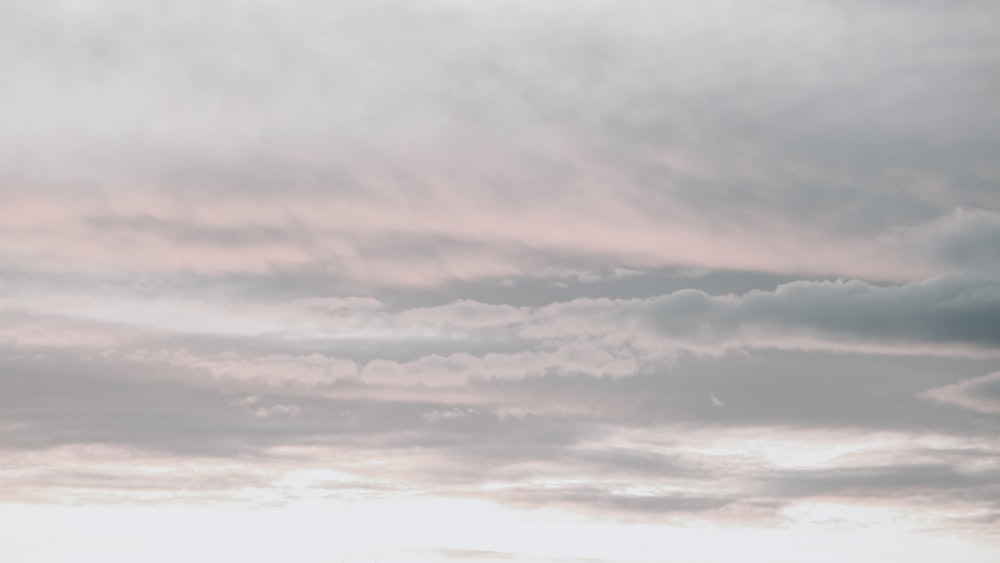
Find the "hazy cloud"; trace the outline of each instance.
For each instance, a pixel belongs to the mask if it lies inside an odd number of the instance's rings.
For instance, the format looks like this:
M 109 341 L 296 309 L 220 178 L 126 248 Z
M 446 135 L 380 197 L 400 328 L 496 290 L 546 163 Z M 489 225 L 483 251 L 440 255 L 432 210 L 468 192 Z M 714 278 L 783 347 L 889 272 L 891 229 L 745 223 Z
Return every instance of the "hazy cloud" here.
M 833 526 L 839 510 L 906 515 L 923 527 L 986 537 L 997 522 L 1000 389 L 1000 79 L 995 2 L 662 1 L 400 2 L 87 0 L 0 3 L 0 274 L 0 502 L 38 505 L 123 503 L 282 506 L 299 502 L 414 503 L 422 521 L 456 498 L 520 515 L 579 514 L 589 522 L 701 526 Z M 493 543 L 442 541 L 435 535 L 413 551 L 426 558 L 569 561 L 581 553 Z M 622 550 L 595 550 L 593 560 L 640 561 Z
M 925 395 L 930 398 L 959 406 L 965 408 L 987 413 L 992 413 L 1000 411 L 1000 372 L 986 375 L 961 381 L 961 382 L 930 390 Z

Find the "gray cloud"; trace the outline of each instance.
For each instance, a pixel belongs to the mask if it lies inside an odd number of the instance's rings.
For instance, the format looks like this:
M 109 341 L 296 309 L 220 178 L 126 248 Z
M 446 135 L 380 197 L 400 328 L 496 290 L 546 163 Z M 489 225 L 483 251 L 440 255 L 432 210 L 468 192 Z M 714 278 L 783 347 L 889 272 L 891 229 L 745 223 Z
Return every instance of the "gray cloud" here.
M 181 458 L 258 459 L 268 467 L 283 460 L 282 448 L 335 447 L 342 455 L 336 466 L 352 472 L 363 467 L 369 480 L 353 485 L 364 490 L 387 492 L 423 488 L 479 497 L 467 487 L 504 482 L 517 488 L 486 497 L 520 506 L 560 506 L 626 517 L 712 511 L 734 504 L 728 513 L 770 513 L 798 498 L 863 494 L 882 499 L 917 489 L 944 496 L 954 487 L 971 487 L 988 476 L 958 468 L 968 461 L 992 459 L 991 450 L 930 451 L 921 454 L 927 461 L 896 473 L 877 460 L 842 470 L 779 473 L 763 479 L 768 466 L 759 459 L 726 464 L 702 455 L 683 437 L 694 428 L 720 433 L 755 428 L 765 436 L 802 428 L 948 434 L 955 440 L 993 437 L 996 424 L 972 411 L 929 407 L 918 393 L 961 378 L 955 360 L 887 357 L 818 358 L 815 352 L 758 352 L 749 357 L 685 358 L 667 372 L 621 380 L 557 377 L 479 384 L 444 403 L 447 393 L 416 393 L 408 399 L 391 390 L 336 384 L 320 388 L 287 386 L 272 388 L 213 382 L 193 386 L 177 373 L 178 367 L 133 364 L 51 353 L 9 357 L 3 362 L 3 447 L 10 452 L 28 452 L 75 445 L 101 444 Z M 604 441 L 609 432 L 640 430 L 651 426 L 673 438 L 652 450 L 641 441 L 630 445 Z M 605 485 L 555 490 L 525 484 L 540 479 L 578 479 L 581 475 Z M 90 481 L 67 475 L 59 483 L 80 489 L 118 486 L 113 479 Z M 409 460 L 399 469 L 367 467 L 366 463 L 386 457 Z M 642 484 L 655 492 L 625 493 L 620 487 Z M 982 360 L 966 360 L 965 374 L 981 370 Z M 713 406 L 709 394 L 720 396 L 725 406 Z M 688 493 L 654 493 L 665 486 Z M 736 486 L 744 493 L 719 492 Z
M 49 175 L 113 194 L 119 185 L 171 194 L 187 206 L 221 214 L 214 196 L 256 197 L 284 208 L 289 199 L 324 197 L 310 204 L 336 206 L 343 198 L 392 203 L 418 200 L 449 178 L 474 197 L 515 207 L 586 196 L 582 184 L 600 172 L 579 163 L 580 157 L 598 161 L 629 206 L 665 221 L 697 219 L 706 229 L 764 232 L 778 218 L 829 236 L 870 235 L 935 219 L 958 205 L 996 211 L 995 129 L 987 124 L 996 112 L 990 5 L 975 2 L 943 11 L 937 4 L 844 6 L 774 2 L 750 10 L 730 1 L 713 2 L 711 11 L 648 1 L 620 11 L 603 2 L 535 7 L 520 3 L 506 11 L 436 2 L 418 8 L 393 2 L 336 5 L 219 2 L 209 8 L 187 3 L 132 4 L 108 1 L 78 5 L 9 6 L 4 50 L 17 75 L 7 105 L 8 175 L 35 186 L 60 184 Z M 330 253 L 312 247 L 327 235 L 307 221 L 289 232 L 272 224 L 220 228 L 189 218 L 153 218 L 144 235 L 167 236 L 182 245 L 247 241 L 310 252 L 307 262 L 341 272 L 331 278 L 359 276 Z M 426 262 L 447 270 L 450 260 L 471 261 L 463 247 L 494 249 L 497 242 L 456 234 L 457 251 L 437 245 Z M 500 251 L 493 261 L 512 260 L 511 273 L 527 271 L 562 252 L 541 242 L 541 260 Z M 374 236 L 348 242 L 370 259 L 420 234 L 404 232 L 381 245 Z M 439 165 L 415 147 L 450 154 L 452 142 L 470 150 L 470 164 Z M 792 255 L 783 266 L 829 273 L 839 268 Z M 641 264 L 619 250 L 595 261 Z M 104 225 L 122 225 L 127 216 L 100 218 Z M 394 277 L 370 275 L 363 282 Z
M 901 286 L 878 286 L 858 280 L 842 281 L 803 281 L 784 284 L 772 291 L 752 291 L 741 296 L 711 296 L 699 290 L 680 291 L 656 300 L 652 307 L 652 316 L 661 329 L 673 333 L 696 330 L 701 326 L 721 339 L 738 338 L 743 329 L 772 330 L 784 336 L 792 336 L 798 331 L 808 337 L 815 332 L 861 341 L 888 343 L 899 342 L 955 343 L 995 349 L 1000 342 L 994 329 L 1000 322 L 1000 286 L 990 277 L 970 275 L 951 275 Z
M 997 249 L 1000 248 L 1000 214 L 979 209 L 965 210 L 960 208 L 955 212 L 929 224 L 916 229 L 903 235 L 913 244 L 923 247 L 928 254 L 940 261 L 955 267 L 984 271 L 993 273 L 1000 260 Z
M 863 497 L 875 494 L 881 496 L 915 496 L 926 495 L 955 501 L 958 494 L 968 499 L 989 500 L 995 503 L 1000 502 L 1000 492 L 995 485 L 998 477 L 996 469 L 981 471 L 962 471 L 950 465 L 936 464 L 916 464 L 885 467 L 859 467 L 811 472 L 805 472 L 783 482 L 779 486 L 784 494 L 812 496 L 848 496 Z
M 605 490 L 594 488 L 571 488 L 559 490 L 549 490 L 505 491 L 497 496 L 504 502 L 537 506 L 558 505 L 581 508 L 588 512 L 603 513 L 646 514 L 664 515 L 672 513 L 682 513 L 687 514 L 718 509 L 728 505 L 734 500 L 725 498 L 692 496 L 683 494 L 673 495 L 636 495 L 618 494 Z

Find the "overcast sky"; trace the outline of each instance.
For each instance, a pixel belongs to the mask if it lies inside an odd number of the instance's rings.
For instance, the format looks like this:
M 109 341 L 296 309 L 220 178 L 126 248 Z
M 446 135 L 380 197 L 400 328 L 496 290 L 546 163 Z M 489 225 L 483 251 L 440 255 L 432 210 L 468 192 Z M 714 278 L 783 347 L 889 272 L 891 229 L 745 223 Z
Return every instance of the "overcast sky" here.
M 1000 558 L 1000 27 L 1000 4 L 991 0 L 540 1 L 0 0 L 0 522 L 0 559 L 28 563 L 197 561 L 437 563 L 498 560 L 533 563 L 790 562 L 994 562 Z

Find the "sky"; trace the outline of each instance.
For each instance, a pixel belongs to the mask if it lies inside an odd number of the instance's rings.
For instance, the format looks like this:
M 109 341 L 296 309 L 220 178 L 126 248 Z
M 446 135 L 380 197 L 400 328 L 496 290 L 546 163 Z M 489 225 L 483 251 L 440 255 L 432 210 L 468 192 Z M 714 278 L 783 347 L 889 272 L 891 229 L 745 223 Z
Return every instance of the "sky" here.
M 424 0 L 147 0 L 0 0 L 0 528 L 0 560 L 28 563 L 223 561 L 321 563 L 612 563 L 833 562 L 982 563 L 1000 561 L 1000 20 L 1000 4 L 989 0 L 701 0 Z

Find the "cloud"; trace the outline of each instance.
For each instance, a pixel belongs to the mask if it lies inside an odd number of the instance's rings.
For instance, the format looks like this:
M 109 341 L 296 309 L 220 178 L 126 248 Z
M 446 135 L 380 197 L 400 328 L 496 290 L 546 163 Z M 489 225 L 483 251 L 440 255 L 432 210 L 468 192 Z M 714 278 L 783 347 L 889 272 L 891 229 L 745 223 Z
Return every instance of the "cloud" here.
M 499 496 L 506 502 L 537 507 L 552 505 L 570 507 L 600 514 L 615 513 L 633 516 L 637 514 L 666 515 L 673 513 L 690 514 L 720 509 L 734 501 L 723 497 L 702 497 L 683 494 L 623 494 L 597 488 L 579 487 L 549 489 L 504 490 Z
M 966 502 L 994 508 L 1000 504 L 1000 489 L 995 484 L 1000 473 L 995 466 L 984 469 L 968 469 L 949 464 L 901 464 L 897 466 L 840 468 L 787 475 L 778 481 L 779 494 L 796 497 L 845 498 L 867 499 L 875 496 L 904 502 L 908 500 L 928 504 L 961 503 Z
M 293 503 L 299 501 L 473 499 L 545 515 L 569 511 L 600 521 L 766 526 L 793 523 L 817 503 L 866 505 L 981 531 L 996 518 L 1000 349 L 1000 190 L 995 3 L 738 1 L 612 3 L 604 0 L 493 3 L 399 2 L 93 0 L 86 2 L 0 2 L 0 63 L 9 77 L 0 114 L 0 467 L 3 502 Z M 497 544 L 459 546 L 435 539 L 436 555 L 458 559 L 520 558 L 522 551 Z
M 424 422 L 433 423 L 440 421 L 445 421 L 464 418 L 469 415 L 475 413 L 475 409 L 465 410 L 458 408 L 453 408 L 446 410 L 434 410 L 426 412 L 422 415 L 422 419 Z
M 269 406 L 263 406 L 258 408 L 254 411 L 254 415 L 258 417 L 285 416 L 295 417 L 300 415 L 301 409 L 295 405 L 285 405 L 280 403 Z
M 956 405 L 963 408 L 985 413 L 993 413 L 1000 412 L 1000 372 L 985 375 L 927 391 L 923 396 L 946 403 Z
M 349 360 L 330 358 L 316 353 L 299 355 L 279 354 L 258 355 L 253 357 L 241 357 L 231 351 L 217 356 L 194 355 L 184 350 L 158 350 L 152 351 L 139 349 L 128 354 L 128 360 L 140 365 L 145 364 L 177 365 L 183 369 L 205 373 L 217 380 L 233 380 L 258 381 L 267 386 L 275 386 L 293 382 L 299 384 L 314 385 L 358 377 L 357 365 Z
M 879 286 L 859 280 L 803 281 L 784 284 L 771 291 L 752 291 L 741 296 L 712 296 L 697 290 L 680 291 L 655 300 L 651 305 L 651 317 L 661 331 L 674 335 L 695 334 L 709 341 L 740 342 L 781 345 L 781 338 L 826 341 L 834 348 L 838 342 L 864 350 L 867 345 L 901 346 L 920 351 L 922 345 L 954 345 L 992 350 L 1000 343 L 993 328 L 1000 320 L 1000 286 L 991 277 L 955 274 L 899 286 Z
M 994 270 L 1000 262 L 1000 254 L 997 249 L 1000 248 L 1000 213 L 979 209 L 959 209 L 927 224 L 904 232 L 897 236 L 910 244 L 923 248 L 926 253 L 933 258 L 952 267 L 989 271 Z
M 480 550 L 459 549 L 447 548 L 440 548 L 435 550 L 447 557 L 453 559 L 467 560 L 474 559 L 513 559 L 515 554 L 507 552 Z
M 394 2 L 333 7 L 313 2 L 291 9 L 275 1 L 219 2 L 211 10 L 186 1 L 142 5 L 106 0 L 87 9 L 7 7 L 19 25 L 3 31 L 5 60 L 17 75 L 6 108 L 5 159 L 0 174 L 24 190 L 3 192 L 4 260 L 16 269 L 161 276 L 311 274 L 356 291 L 374 287 L 429 287 L 455 280 L 528 277 L 556 268 L 590 279 L 598 272 L 681 266 L 909 281 L 943 272 L 941 260 L 901 252 L 878 235 L 932 220 L 959 206 L 994 209 L 996 167 L 983 147 L 996 146 L 996 135 L 977 112 L 990 113 L 992 63 L 981 3 L 954 10 L 943 27 L 933 4 L 902 11 L 893 4 L 852 8 L 775 1 L 746 18 L 737 2 L 714 1 L 711 9 L 643 1 L 622 12 L 602 2 L 504 10 L 434 1 L 418 8 Z M 869 37 L 882 37 L 882 48 L 868 46 Z

